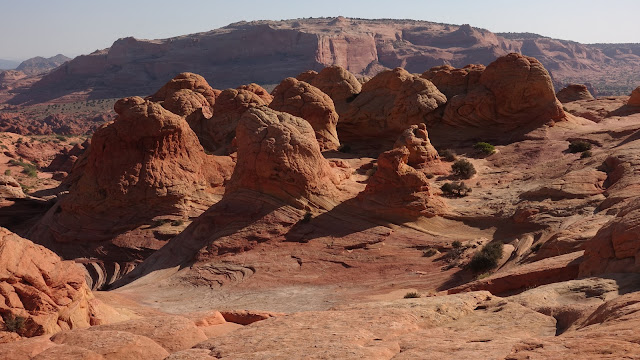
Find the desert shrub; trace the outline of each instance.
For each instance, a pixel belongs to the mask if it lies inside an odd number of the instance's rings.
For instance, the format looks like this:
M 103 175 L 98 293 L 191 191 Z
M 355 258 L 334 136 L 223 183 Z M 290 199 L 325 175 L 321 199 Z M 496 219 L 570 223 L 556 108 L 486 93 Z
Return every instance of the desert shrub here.
M 10 176 L 11 175 L 11 171 L 10 169 L 6 169 L 4 172 L 4 175 Z
M 473 190 L 462 182 L 449 182 L 451 183 L 446 183 L 441 186 L 442 191 L 445 196 L 454 197 L 463 197 L 468 195 Z
M 501 242 L 497 242 L 486 245 L 482 249 L 482 250 L 474 254 L 469 264 L 470 269 L 474 272 L 478 273 L 487 271 L 497 267 L 498 261 L 502 258 L 503 254 L 503 245 Z
M 490 155 L 495 153 L 495 147 L 492 145 L 486 142 L 479 142 L 474 145 L 474 149 L 478 150 L 479 151 L 486 155 Z
M 419 298 L 422 296 L 419 293 L 415 292 L 409 292 L 404 295 L 405 300 L 406 299 L 413 298 Z
M 456 161 L 457 159 L 455 152 L 454 152 L 450 150 L 446 149 L 444 150 L 440 150 L 438 153 L 440 157 L 441 158 L 445 160 L 445 161 L 452 162 Z
M 174 226 L 182 226 L 184 223 L 184 221 L 180 219 L 176 220 L 175 220 L 171 222 L 171 225 Z
M 569 145 L 569 149 L 568 147 L 569 152 L 574 153 L 584 152 L 590 150 L 591 150 L 592 146 L 591 143 L 581 140 L 575 140 L 577 141 L 572 141 Z
M 423 251 L 423 257 L 431 257 L 437 254 L 437 250 L 433 248 L 429 248 Z
M 581 158 L 583 159 L 588 158 L 592 156 L 592 152 L 589 150 L 582 152 Z
M 25 325 L 26 319 L 25 317 L 14 315 L 10 313 L 2 316 L 4 323 L 4 330 L 11 332 L 15 332 L 17 333 L 23 330 Z
M 17 166 L 21 166 L 23 169 L 22 173 L 23 173 L 30 177 L 37 177 L 37 166 L 34 164 L 28 163 L 21 159 L 18 160 L 12 159 L 9 162 L 9 164 Z
M 453 174 L 457 176 L 462 178 L 467 179 L 471 178 L 476 172 L 474 167 L 467 159 L 456 160 L 452 166 L 452 170 Z
M 167 224 L 171 222 L 171 220 L 169 219 L 158 219 L 153 221 L 152 227 L 159 227 L 165 224 Z
M 456 240 L 452 242 L 452 247 L 454 248 L 458 248 L 462 247 L 462 245 L 461 241 L 457 240 Z

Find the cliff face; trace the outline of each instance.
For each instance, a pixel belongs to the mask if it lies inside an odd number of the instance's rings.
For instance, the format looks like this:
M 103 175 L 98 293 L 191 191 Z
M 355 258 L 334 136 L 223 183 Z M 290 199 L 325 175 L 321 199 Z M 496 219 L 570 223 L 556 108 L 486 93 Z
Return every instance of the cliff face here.
M 160 40 L 118 39 L 111 48 L 75 58 L 46 76 L 26 92 L 13 99 L 18 103 L 34 99 L 45 100 L 83 91 L 91 98 L 125 96 L 135 93 L 149 93 L 179 73 L 187 71 L 201 74 L 216 88 L 234 87 L 243 83 L 276 84 L 282 79 L 310 69 L 318 70 L 331 65 L 339 65 L 356 74 L 371 76 L 386 68 L 404 67 L 410 72 L 423 72 L 431 67 L 445 64 L 460 67 L 473 63 L 488 64 L 500 56 L 515 52 L 538 58 L 546 68 L 550 70 L 557 84 L 569 82 L 596 82 L 595 87 L 616 88 L 627 81 L 620 77 L 625 70 L 640 65 L 640 56 L 631 48 L 588 45 L 540 37 L 530 37 L 507 34 L 503 37 L 486 30 L 474 28 L 468 25 L 459 26 L 409 20 L 363 20 L 338 17 L 334 19 L 304 19 L 280 21 L 261 21 L 236 23 L 213 31 Z M 632 89 L 624 89 L 625 94 Z

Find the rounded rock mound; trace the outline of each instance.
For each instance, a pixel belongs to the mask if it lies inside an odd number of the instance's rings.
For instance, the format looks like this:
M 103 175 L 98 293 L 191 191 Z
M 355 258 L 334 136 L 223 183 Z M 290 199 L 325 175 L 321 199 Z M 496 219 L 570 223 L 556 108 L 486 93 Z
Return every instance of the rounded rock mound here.
M 558 100 L 562 103 L 566 103 L 575 101 L 580 100 L 590 100 L 594 99 L 587 86 L 582 84 L 571 84 L 560 90 L 556 95 Z

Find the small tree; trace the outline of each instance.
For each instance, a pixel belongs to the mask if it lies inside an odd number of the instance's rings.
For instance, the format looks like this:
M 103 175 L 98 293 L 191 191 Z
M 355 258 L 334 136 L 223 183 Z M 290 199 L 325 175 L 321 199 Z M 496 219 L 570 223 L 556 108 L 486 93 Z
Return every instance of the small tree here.
M 478 150 L 479 151 L 486 155 L 490 155 L 495 153 L 495 147 L 492 145 L 486 142 L 479 142 L 474 145 L 474 149 Z
M 469 179 L 477 173 L 473 165 L 468 160 L 464 159 L 460 159 L 455 162 L 452 166 L 452 170 L 453 174 L 457 176 L 465 179 Z
M 499 242 L 488 244 L 482 248 L 482 250 L 474 254 L 469 264 L 470 269 L 474 272 L 478 273 L 490 270 L 498 266 L 498 261 L 502 258 L 503 254 L 503 243 Z
M 450 183 L 446 183 L 441 186 L 442 191 L 445 196 L 454 197 L 463 197 L 468 195 L 473 190 L 462 182 L 452 182 Z
M 571 142 L 568 149 L 570 153 L 577 153 L 584 152 L 592 149 L 592 144 L 588 142 L 581 140 L 577 140 Z

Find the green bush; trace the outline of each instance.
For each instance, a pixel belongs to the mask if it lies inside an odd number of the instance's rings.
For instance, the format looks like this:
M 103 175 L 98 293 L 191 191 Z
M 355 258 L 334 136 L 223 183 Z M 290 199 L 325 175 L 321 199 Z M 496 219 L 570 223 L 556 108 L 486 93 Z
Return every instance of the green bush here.
M 454 175 L 468 180 L 470 178 L 477 173 L 473 165 L 466 159 L 456 160 L 452 166 L 452 171 Z
M 406 299 L 411 298 L 419 298 L 422 296 L 419 293 L 415 292 L 409 292 L 404 295 L 405 300 Z
M 37 177 L 37 166 L 34 164 L 28 163 L 23 161 L 22 159 L 18 160 L 13 159 L 9 161 L 9 164 L 23 167 L 23 171 L 21 172 L 31 177 Z
M 474 145 L 474 149 L 475 149 L 481 152 L 486 155 L 490 155 L 495 153 L 495 147 L 492 145 L 488 143 L 484 142 L 479 142 Z
M 182 226 L 184 223 L 184 221 L 180 219 L 176 220 L 175 220 L 171 222 L 171 226 Z
M 577 153 L 584 152 L 592 149 L 592 144 L 588 142 L 581 140 L 577 140 L 571 142 L 568 149 L 570 153 Z
M 6 331 L 13 332 L 17 333 L 23 330 L 25 325 L 26 319 L 25 317 L 14 315 L 10 313 L 2 316 L 4 323 L 4 327 Z
M 503 245 L 501 242 L 497 242 L 486 245 L 482 249 L 482 250 L 474 254 L 469 264 L 470 269 L 475 273 L 484 272 L 492 269 L 498 266 L 498 261 L 502 258 L 503 254 Z
M 446 183 L 441 186 L 442 191 L 445 196 L 454 197 L 463 197 L 467 195 L 472 192 L 472 189 L 462 182 L 449 182 L 451 183 Z
M 11 171 L 10 169 L 6 169 L 4 173 L 4 175 L 10 176 L 11 175 Z
M 581 158 L 583 159 L 588 158 L 592 156 L 592 152 L 589 150 L 582 152 Z
M 461 241 L 457 240 L 456 240 L 452 242 L 452 247 L 454 248 L 458 248 L 462 247 L 462 245 Z
M 423 251 L 423 257 L 431 257 L 437 254 L 439 252 L 435 249 L 433 248 L 429 248 Z
M 438 152 L 440 157 L 441 158 L 445 160 L 445 161 L 452 162 L 456 161 L 457 159 L 455 152 L 451 151 L 452 150 L 444 149 L 446 150 L 441 150 Z

